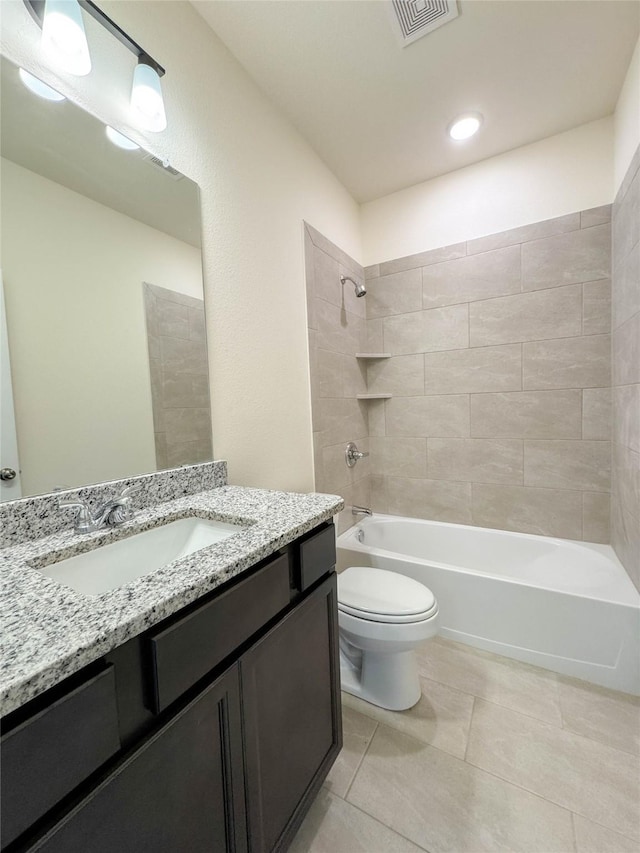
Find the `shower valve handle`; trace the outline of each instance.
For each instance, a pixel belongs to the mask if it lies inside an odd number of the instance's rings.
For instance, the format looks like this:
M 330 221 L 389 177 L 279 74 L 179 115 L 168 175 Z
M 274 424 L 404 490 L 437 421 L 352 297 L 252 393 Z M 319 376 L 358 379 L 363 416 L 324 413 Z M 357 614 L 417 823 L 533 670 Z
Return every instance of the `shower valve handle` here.
M 360 452 L 354 442 L 349 442 L 345 450 L 345 460 L 348 467 L 350 468 L 354 467 L 359 460 L 369 456 L 369 452 Z

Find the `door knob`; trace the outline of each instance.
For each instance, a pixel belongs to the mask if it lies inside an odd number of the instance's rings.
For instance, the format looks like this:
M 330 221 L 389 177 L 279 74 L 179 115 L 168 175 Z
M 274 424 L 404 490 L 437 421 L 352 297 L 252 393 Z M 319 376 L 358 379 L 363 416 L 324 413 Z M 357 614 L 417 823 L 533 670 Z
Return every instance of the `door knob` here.
M 8 481 L 13 480 L 16 476 L 16 472 L 14 469 L 7 467 L 0 469 L 0 480 L 4 481 Z

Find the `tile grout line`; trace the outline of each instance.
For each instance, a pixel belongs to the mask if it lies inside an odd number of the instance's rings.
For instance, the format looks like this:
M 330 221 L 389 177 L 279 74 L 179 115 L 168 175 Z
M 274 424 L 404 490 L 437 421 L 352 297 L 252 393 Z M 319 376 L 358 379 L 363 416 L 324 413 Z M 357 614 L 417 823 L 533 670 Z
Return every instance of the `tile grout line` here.
M 616 747 L 590 736 L 583 734 L 565 726 L 562 721 L 559 725 L 531 716 L 521 711 L 517 711 L 502 705 L 494 701 L 488 700 L 481 697 L 477 697 L 486 703 L 534 721 L 544 726 L 564 732 L 569 735 L 584 739 L 589 742 L 617 753 L 634 758 L 640 761 L 640 754 L 628 751 L 619 747 Z M 561 720 L 563 719 L 561 709 L 559 708 Z
M 519 251 L 518 255 L 519 265 L 519 272 L 520 292 L 521 294 L 525 292 L 524 287 L 523 267 L 522 256 L 522 248 L 523 244 L 522 242 L 518 245 Z
M 364 760 L 369 750 L 371 745 L 380 725 L 379 721 L 375 721 L 375 726 L 371 735 L 371 737 L 357 765 L 343 798 L 347 803 L 349 794 Z
M 378 266 L 379 269 L 386 264 L 398 263 L 403 261 L 410 262 L 412 258 L 417 258 L 429 252 L 445 251 L 459 245 L 464 245 L 464 253 L 460 256 L 424 264 L 417 263 L 391 273 L 380 274 L 376 278 L 400 273 L 419 268 L 426 268 L 458 260 L 467 257 L 472 257 L 518 246 L 522 248 L 524 244 L 562 237 L 569 234 L 587 230 L 605 225 L 612 225 L 614 201 L 608 205 L 611 209 L 611 218 L 585 227 L 582 226 L 582 214 L 592 208 L 575 211 L 565 216 L 577 215 L 579 223 L 577 227 L 564 229 L 541 236 L 524 239 L 519 239 L 481 251 L 469 252 L 469 243 L 473 243 L 479 240 L 486 240 L 517 229 L 531 227 L 551 220 L 542 220 L 538 223 L 532 223 L 514 228 L 485 235 L 455 244 L 449 244 L 411 255 L 388 259 L 368 266 Z M 621 204 L 626 195 L 617 204 Z
M 431 853 L 428 849 L 409 838 L 394 828 L 385 823 L 380 818 L 375 816 L 359 806 L 345 799 L 344 802 L 364 815 L 387 829 L 425 853 Z
M 578 852 L 578 846 L 576 829 L 575 822 L 575 813 L 571 810 L 570 816 L 572 831 L 574 850 Z
M 618 830 L 601 823 L 597 821 L 591 816 L 588 817 L 579 813 L 569 810 L 572 817 L 572 821 L 575 829 L 575 817 L 580 817 L 592 823 L 602 829 L 604 829 L 622 837 L 623 838 L 636 844 L 639 844 L 638 840 L 633 838 Z M 577 835 L 576 837 L 576 850 L 577 848 Z
M 500 294 L 473 299 L 461 298 L 455 301 L 445 302 L 439 305 L 425 306 L 423 301 L 422 307 L 409 310 L 390 312 L 371 317 L 367 316 L 363 319 L 381 319 L 385 317 L 393 317 L 445 309 L 467 304 L 472 305 L 479 303 L 530 295 L 562 291 L 569 288 L 580 289 L 582 294 L 585 285 L 609 281 L 611 277 L 601 276 L 597 278 L 539 288 Z M 316 298 L 336 307 L 342 307 L 321 296 L 315 295 Z M 363 318 L 348 311 L 353 316 Z
M 562 290 L 564 288 L 579 288 L 583 289 L 584 285 L 610 281 L 612 275 L 598 275 L 597 277 L 551 285 L 530 289 L 523 289 L 519 291 L 502 293 L 497 295 L 481 296 L 479 298 L 455 301 L 456 302 L 446 302 L 440 305 L 435 305 L 428 308 L 424 308 L 421 310 L 434 310 L 438 308 L 443 308 L 450 307 L 457 304 L 462 304 L 466 301 L 472 304 L 479 302 L 483 302 L 520 296 L 529 294 L 546 293 Z M 403 313 L 416 313 L 414 312 L 400 312 Z M 521 279 L 521 287 L 524 283 Z
M 565 335 L 523 340 L 506 340 L 497 342 L 478 344 L 447 349 L 435 349 L 429 350 L 419 349 L 403 352 L 393 353 L 392 356 L 397 358 L 414 355 L 429 355 L 456 352 L 466 352 L 472 350 L 482 350 L 520 345 L 548 343 L 558 341 L 572 341 L 585 339 L 611 337 L 611 332 L 598 332 L 584 335 L 580 333 L 572 335 Z M 640 312 L 636 312 L 632 317 L 627 319 L 622 325 L 634 320 Z M 382 320 L 405 315 L 385 315 Z M 468 306 L 473 303 L 457 303 L 457 306 L 444 306 L 448 307 L 457 307 L 464 304 Z M 422 312 L 408 312 L 408 314 L 416 314 Z M 609 386 L 596 386 L 600 388 Z M 355 353 L 344 353 L 353 355 Z
M 569 814 L 570 818 L 573 824 L 572 815 L 576 815 L 591 821 L 602 828 L 619 834 L 626 838 L 633 839 L 618 830 L 594 820 L 592 816 L 588 816 L 574 811 L 566 806 L 547 798 L 536 792 L 529 789 L 518 783 L 497 774 L 469 761 L 465 760 L 466 764 L 478 771 L 526 793 Z
M 515 714 L 519 714 L 527 719 L 532 720 L 541 724 L 562 730 L 562 726 L 557 726 L 547 720 L 527 714 L 521 711 L 517 711 L 510 707 L 474 694 L 462 691 L 446 682 L 438 681 L 435 678 L 426 676 L 421 672 L 421 676 L 440 685 L 456 691 L 463 695 L 472 696 L 474 700 L 473 707 L 474 712 L 477 704 L 475 700 L 479 700 L 495 706 L 496 707 L 510 712 Z M 593 741 L 601 745 L 608 746 L 599 741 Z M 628 755 L 633 753 L 627 753 L 623 750 L 617 750 Z M 569 733 L 578 735 L 578 733 L 567 730 Z M 441 749 L 440 751 L 445 752 L 450 755 L 453 754 Z M 439 749 L 440 748 L 431 744 L 427 744 L 429 745 Z M 465 761 L 467 749 L 465 749 Z M 389 726 L 390 728 L 394 728 L 393 726 Z M 588 738 L 586 739 L 593 740 Z
M 457 761 L 467 765 L 482 774 L 500 781 L 509 786 L 522 791 L 535 798 L 541 801 L 549 804 L 571 815 L 572 810 L 529 789 L 521 785 L 484 768 L 474 764 L 466 759 L 462 759 L 432 744 L 428 744 L 420 740 L 413 735 L 402 732 L 384 723 L 379 723 L 378 727 L 387 728 L 399 735 L 412 741 L 424 749 L 432 749 L 454 761 Z M 617 832 L 619 831 L 603 824 L 598 824 L 599 826 Z M 576 812 L 578 815 L 590 820 L 591 818 Z M 618 833 L 627 838 L 623 833 Z
M 474 694 L 470 717 L 469 718 L 469 724 L 467 732 L 467 736 L 464 754 L 462 760 L 466 762 L 467 757 L 467 753 L 469 748 L 471 733 L 471 729 L 476 708 L 476 702 L 477 698 Z

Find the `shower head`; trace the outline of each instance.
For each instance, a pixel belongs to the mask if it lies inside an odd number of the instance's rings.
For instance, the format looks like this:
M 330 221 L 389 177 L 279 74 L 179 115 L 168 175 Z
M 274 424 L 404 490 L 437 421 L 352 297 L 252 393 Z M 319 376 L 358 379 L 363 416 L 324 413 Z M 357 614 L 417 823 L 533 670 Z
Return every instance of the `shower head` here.
M 356 297 L 362 297 L 366 295 L 366 289 L 364 285 L 357 282 L 350 277 L 345 276 L 341 276 L 340 280 L 343 286 L 348 280 L 354 285 Z

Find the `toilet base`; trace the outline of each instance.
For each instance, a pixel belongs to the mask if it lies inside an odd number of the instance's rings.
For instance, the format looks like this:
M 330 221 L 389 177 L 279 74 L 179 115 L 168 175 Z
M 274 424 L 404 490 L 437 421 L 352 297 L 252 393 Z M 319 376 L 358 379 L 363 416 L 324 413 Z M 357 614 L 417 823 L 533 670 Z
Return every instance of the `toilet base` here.
M 421 697 L 421 689 L 416 656 L 413 650 L 400 652 L 393 654 L 383 654 L 369 651 L 363 652 L 361 668 L 354 666 L 341 649 L 340 657 L 341 685 L 343 690 L 370 703 L 389 710 L 400 711 L 413 707 Z

